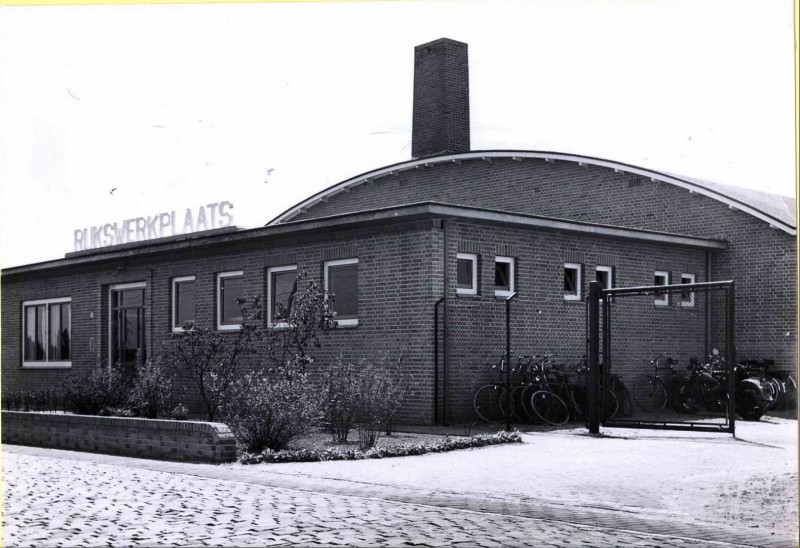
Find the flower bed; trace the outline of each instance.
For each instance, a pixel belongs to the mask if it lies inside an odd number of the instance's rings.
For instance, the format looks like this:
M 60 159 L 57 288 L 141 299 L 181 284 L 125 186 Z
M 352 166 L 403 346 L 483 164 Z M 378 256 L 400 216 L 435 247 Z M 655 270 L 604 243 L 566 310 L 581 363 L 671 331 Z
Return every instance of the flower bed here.
M 438 453 L 462 449 L 473 448 L 509 443 L 521 443 L 521 436 L 516 432 L 499 432 L 495 434 L 486 434 L 460 438 L 445 437 L 442 441 L 431 443 L 405 444 L 390 446 L 379 446 L 367 450 L 334 448 L 322 449 L 307 449 L 285 450 L 277 452 L 266 450 L 258 454 L 242 453 L 239 459 L 242 464 L 333 461 L 338 460 L 350 460 L 373 459 L 419 455 L 430 453 Z

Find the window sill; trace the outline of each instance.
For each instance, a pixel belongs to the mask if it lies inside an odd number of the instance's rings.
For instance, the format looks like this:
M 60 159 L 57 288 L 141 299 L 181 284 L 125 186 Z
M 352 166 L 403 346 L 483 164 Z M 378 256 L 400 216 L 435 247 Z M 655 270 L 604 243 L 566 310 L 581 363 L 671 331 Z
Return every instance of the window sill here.
M 458 288 L 456 290 L 456 295 L 459 296 L 470 296 L 475 297 L 473 296 L 478 296 L 478 294 L 477 290 Z
M 22 368 L 27 369 L 67 369 L 72 367 L 72 362 L 23 362 Z
M 563 300 L 566 302 L 582 302 L 583 300 L 582 296 L 578 295 L 564 295 Z
M 511 290 L 495 290 L 494 294 L 495 298 L 500 299 L 505 299 L 513 295 L 515 292 Z
M 223 333 L 227 332 L 232 333 L 239 332 L 244 328 L 240 325 L 223 325 L 217 326 L 216 331 Z
M 345 329 L 350 328 L 354 328 L 358 327 L 359 323 L 359 319 L 346 319 L 344 320 L 336 320 L 336 327 Z

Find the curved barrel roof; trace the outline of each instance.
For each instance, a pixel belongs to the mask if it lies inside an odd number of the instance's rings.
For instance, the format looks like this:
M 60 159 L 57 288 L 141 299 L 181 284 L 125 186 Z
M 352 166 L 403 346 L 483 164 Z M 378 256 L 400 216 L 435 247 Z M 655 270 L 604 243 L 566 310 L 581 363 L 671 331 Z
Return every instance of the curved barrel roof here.
M 401 162 L 366 172 L 341 182 L 315 194 L 275 217 L 268 225 L 272 225 L 289 221 L 294 217 L 336 194 L 348 191 L 353 187 L 376 179 L 420 166 L 485 158 L 531 158 L 564 161 L 600 166 L 619 171 L 635 174 L 678 186 L 724 203 L 730 207 L 746 212 L 776 228 L 792 235 L 796 234 L 795 199 L 748 189 L 715 183 L 681 175 L 658 171 L 620 162 L 575 154 L 541 151 L 499 150 L 486 150 L 437 156 Z

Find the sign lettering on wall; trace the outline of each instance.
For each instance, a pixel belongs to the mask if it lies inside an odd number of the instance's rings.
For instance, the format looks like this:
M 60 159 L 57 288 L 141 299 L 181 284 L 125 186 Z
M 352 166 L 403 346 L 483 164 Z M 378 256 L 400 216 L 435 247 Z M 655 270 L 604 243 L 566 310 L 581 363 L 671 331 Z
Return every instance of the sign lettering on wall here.
M 80 251 L 127 243 L 136 242 L 226 227 L 233 225 L 232 204 L 227 201 L 219 203 L 213 203 L 193 209 L 188 207 L 182 216 L 177 216 L 175 211 L 161 213 L 151 216 L 128 219 L 121 222 L 108 223 L 74 231 L 74 251 Z

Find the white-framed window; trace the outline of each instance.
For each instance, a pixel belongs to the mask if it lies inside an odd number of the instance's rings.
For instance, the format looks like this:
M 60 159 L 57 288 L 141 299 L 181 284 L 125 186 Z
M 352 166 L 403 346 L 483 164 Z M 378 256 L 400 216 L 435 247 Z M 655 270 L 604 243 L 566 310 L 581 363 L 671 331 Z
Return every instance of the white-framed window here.
M 582 275 L 582 266 L 578 263 L 564 263 L 563 287 L 565 300 L 581 300 Z
M 654 286 L 664 286 L 669 285 L 669 271 L 654 271 Z M 669 294 L 666 292 L 662 292 L 656 291 L 655 294 L 654 304 L 657 306 L 669 306 Z
M 270 267 L 267 271 L 267 325 L 271 327 L 288 327 L 287 319 L 291 312 L 292 302 L 297 289 L 297 265 L 287 265 L 283 266 Z
M 172 279 L 172 332 L 183 332 L 183 325 L 187 322 L 195 322 L 195 286 L 196 276 L 187 276 L 177 277 Z
M 22 353 L 23 357 L 22 368 L 71 368 L 71 297 L 26 301 L 22 303 Z
M 686 307 L 695 307 L 695 292 L 688 290 L 682 290 L 681 293 L 681 306 Z M 696 278 L 695 274 L 683 273 L 681 275 L 681 284 L 691 284 L 695 283 Z
M 237 271 L 223 272 L 217 274 L 217 330 L 237 330 L 241 329 L 243 318 L 241 306 L 237 301 L 244 297 L 244 282 L 243 271 Z
M 469 253 L 457 253 L 456 291 L 457 295 L 477 295 L 478 291 L 478 258 L 477 254 Z
M 325 288 L 328 294 L 333 296 L 332 310 L 336 313 L 337 326 L 358 326 L 358 258 L 351 258 L 328 261 L 324 263 L 324 278 Z
M 598 281 L 600 285 L 601 289 L 612 289 L 614 286 L 613 271 L 613 267 L 609 266 L 596 265 L 596 281 Z
M 511 257 L 497 256 L 495 258 L 494 280 L 495 294 L 496 297 L 509 297 L 515 290 L 515 259 Z

